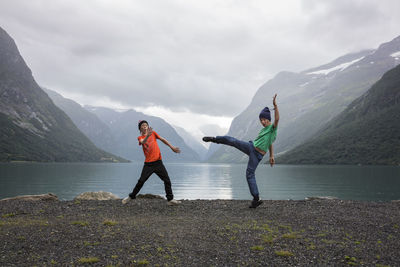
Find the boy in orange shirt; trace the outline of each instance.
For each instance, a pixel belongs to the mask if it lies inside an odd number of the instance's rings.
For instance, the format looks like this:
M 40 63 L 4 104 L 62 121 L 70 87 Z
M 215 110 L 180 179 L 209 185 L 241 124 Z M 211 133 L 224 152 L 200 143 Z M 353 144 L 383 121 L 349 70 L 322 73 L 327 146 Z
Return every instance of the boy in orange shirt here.
M 173 205 L 180 204 L 180 201 L 174 200 L 171 185 L 170 179 L 167 171 L 162 161 L 161 153 L 158 145 L 156 139 L 160 140 L 165 144 L 170 147 L 172 151 L 176 153 L 180 153 L 180 149 L 171 145 L 168 141 L 160 136 L 148 125 L 147 121 L 143 120 L 139 122 L 138 127 L 142 135 L 138 137 L 139 145 L 142 145 L 143 150 L 145 157 L 145 162 L 142 171 L 141 176 L 132 192 L 129 196 L 123 199 L 122 202 L 124 204 L 128 203 L 130 200 L 135 199 L 140 190 L 144 184 L 153 173 L 156 173 L 164 183 L 168 205 Z

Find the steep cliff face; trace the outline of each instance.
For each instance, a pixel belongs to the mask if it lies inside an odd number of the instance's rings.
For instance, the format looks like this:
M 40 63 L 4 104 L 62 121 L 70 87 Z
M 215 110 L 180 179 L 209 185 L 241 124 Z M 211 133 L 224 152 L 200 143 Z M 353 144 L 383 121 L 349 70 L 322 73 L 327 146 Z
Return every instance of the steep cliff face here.
M 21 56 L 14 41 L 4 30 L 0 28 L 0 118 L 1 122 L 0 139 L 0 161 L 24 160 L 29 161 L 89 161 L 118 160 L 115 156 L 96 148 L 94 144 L 79 131 L 68 116 L 56 106 L 44 91 L 38 85 L 34 79 L 30 70 Z
M 278 159 L 282 163 L 305 164 L 371 164 L 400 165 L 400 65 L 388 72 L 364 94 L 351 103 L 345 110 L 323 127 L 321 131 L 308 141 L 302 145 L 288 152 Z
M 70 99 L 65 98 L 61 95 L 52 90 L 43 88 L 44 90 L 49 96 L 57 107 L 64 111 L 71 119 L 81 132 L 85 134 L 96 146 L 106 151 L 111 152 L 116 141 L 111 131 L 107 125 L 100 120 L 97 116 L 86 109 L 76 102 Z

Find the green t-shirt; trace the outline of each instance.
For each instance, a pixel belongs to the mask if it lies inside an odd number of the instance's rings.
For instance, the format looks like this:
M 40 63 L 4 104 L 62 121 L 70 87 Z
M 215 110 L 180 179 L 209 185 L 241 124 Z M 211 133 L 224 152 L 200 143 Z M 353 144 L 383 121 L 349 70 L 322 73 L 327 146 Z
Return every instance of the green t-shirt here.
M 277 134 L 277 127 L 276 129 L 272 123 L 271 125 L 267 126 L 260 130 L 260 131 L 257 138 L 253 141 L 254 146 L 266 152 L 267 152 L 271 144 L 275 141 Z

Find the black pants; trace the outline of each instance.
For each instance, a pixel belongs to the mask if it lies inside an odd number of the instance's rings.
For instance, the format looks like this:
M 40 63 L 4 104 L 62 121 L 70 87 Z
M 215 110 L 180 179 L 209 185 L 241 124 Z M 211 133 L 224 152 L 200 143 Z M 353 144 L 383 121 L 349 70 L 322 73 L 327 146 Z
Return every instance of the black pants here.
M 159 177 L 164 183 L 167 200 L 169 201 L 173 199 L 173 195 L 172 191 L 170 177 L 169 179 L 168 173 L 164 165 L 160 159 L 159 161 L 151 162 L 145 162 L 145 163 L 142 170 L 141 176 L 138 181 L 132 192 L 128 195 L 132 198 L 135 198 L 143 186 L 144 184 L 153 173 L 156 173 Z

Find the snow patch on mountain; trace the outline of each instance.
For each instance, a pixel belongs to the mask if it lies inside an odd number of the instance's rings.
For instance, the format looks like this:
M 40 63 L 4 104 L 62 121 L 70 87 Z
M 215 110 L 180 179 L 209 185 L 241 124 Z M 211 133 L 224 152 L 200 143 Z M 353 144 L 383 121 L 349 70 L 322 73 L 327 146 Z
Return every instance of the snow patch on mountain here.
M 305 82 L 307 83 L 304 83 L 298 86 L 302 87 L 306 86 L 310 83 L 309 82 Z
M 355 63 L 363 59 L 365 57 L 360 57 L 362 58 L 359 58 L 349 62 L 343 63 L 334 67 L 327 69 L 320 70 L 312 72 L 306 73 L 309 75 L 317 74 L 326 75 L 330 73 L 330 72 L 337 71 L 337 70 L 342 71 Z
M 400 51 L 397 52 L 393 53 L 391 55 L 389 55 L 397 60 L 400 58 Z

